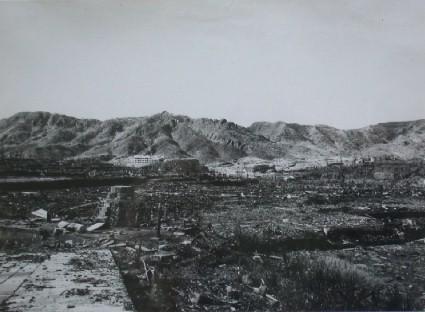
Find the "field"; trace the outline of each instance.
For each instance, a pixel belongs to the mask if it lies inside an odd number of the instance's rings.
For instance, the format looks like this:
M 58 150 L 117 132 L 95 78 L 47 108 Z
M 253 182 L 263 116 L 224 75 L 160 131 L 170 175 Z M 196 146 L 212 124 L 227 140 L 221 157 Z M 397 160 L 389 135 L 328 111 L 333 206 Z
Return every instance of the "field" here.
M 94 231 L 86 231 L 95 222 L 95 215 L 110 193 L 110 185 L 73 185 L 66 188 L 10 191 L 0 194 L 1 227 L 0 238 L 4 257 L 11 256 L 18 257 L 24 253 L 37 254 L 36 261 L 61 254 L 111 250 L 116 269 L 120 271 L 130 304 L 126 304 L 126 309 L 138 311 L 243 311 L 322 310 L 423 310 L 425 306 L 425 190 L 420 180 L 398 179 L 393 181 L 368 179 L 351 180 L 319 177 L 308 173 L 302 176 L 287 180 L 267 177 L 247 179 L 211 176 L 171 177 L 133 181 L 134 193 L 130 204 L 135 213 L 135 220 L 126 220 L 133 225 L 102 226 Z M 31 212 L 40 208 L 48 210 L 52 217 L 50 222 L 34 218 Z M 81 228 L 69 226 L 59 235 L 52 234 L 61 221 L 82 225 Z M 13 311 L 13 299 L 3 301 L 3 309 Z M 91 296 L 90 292 L 83 294 L 67 294 L 71 296 Z M 123 294 L 117 281 L 117 293 Z

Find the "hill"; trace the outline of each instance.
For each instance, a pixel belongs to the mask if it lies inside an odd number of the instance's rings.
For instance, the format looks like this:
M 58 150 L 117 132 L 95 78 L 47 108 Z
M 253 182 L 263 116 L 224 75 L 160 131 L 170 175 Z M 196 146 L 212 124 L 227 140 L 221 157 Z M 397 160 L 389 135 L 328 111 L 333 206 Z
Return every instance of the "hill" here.
M 167 157 L 194 157 L 205 163 L 225 161 L 247 157 L 254 157 L 264 159 L 284 158 L 293 160 L 300 159 L 321 159 L 339 156 L 369 156 L 392 155 L 405 159 L 425 156 L 425 120 L 383 123 L 358 129 L 342 130 L 323 125 L 303 125 L 280 122 L 257 122 L 248 127 L 244 127 L 224 119 L 220 120 L 204 118 L 196 119 L 180 115 L 175 115 L 165 112 L 147 117 L 119 118 L 102 121 L 94 119 L 82 119 L 45 112 L 22 112 L 0 121 L 0 153 L 6 156 L 18 155 L 28 158 L 49 158 L 60 159 L 70 157 L 89 157 L 103 155 L 124 156 L 136 154 L 161 154 Z

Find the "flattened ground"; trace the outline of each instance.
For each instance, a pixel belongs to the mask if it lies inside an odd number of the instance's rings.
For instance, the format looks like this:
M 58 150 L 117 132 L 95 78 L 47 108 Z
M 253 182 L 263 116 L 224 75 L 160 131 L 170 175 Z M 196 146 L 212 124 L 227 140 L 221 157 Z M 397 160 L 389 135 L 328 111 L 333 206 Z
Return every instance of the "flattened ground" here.
M 38 267 L 7 302 L 8 310 L 13 311 L 51 312 L 62 311 L 79 311 L 83 312 L 96 311 L 127 311 L 131 308 L 131 304 L 117 268 L 109 250 L 83 250 L 78 252 L 61 253 L 54 254 Z

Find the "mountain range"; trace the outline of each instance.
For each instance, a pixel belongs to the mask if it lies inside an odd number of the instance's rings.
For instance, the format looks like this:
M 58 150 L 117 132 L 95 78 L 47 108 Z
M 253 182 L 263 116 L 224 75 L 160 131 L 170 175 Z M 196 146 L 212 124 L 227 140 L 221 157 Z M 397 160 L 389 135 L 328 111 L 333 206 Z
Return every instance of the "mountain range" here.
M 327 158 L 393 155 L 403 159 L 420 158 L 425 157 L 425 120 L 382 123 L 352 130 L 343 130 L 324 125 L 302 125 L 294 123 L 276 122 L 256 122 L 249 126 L 245 127 L 224 119 L 193 118 L 164 112 L 147 117 L 117 118 L 103 121 L 94 119 L 83 119 L 45 112 L 21 112 L 0 121 L 0 153 L 4 156 L 18 156 L 28 158 L 41 158 L 60 159 L 72 157 L 89 157 L 102 155 L 123 156 L 138 154 L 160 154 L 168 158 L 195 157 L 203 163 L 221 162 L 248 157 L 253 157 L 269 160 L 279 158 L 291 160 L 302 159 L 306 160 Z

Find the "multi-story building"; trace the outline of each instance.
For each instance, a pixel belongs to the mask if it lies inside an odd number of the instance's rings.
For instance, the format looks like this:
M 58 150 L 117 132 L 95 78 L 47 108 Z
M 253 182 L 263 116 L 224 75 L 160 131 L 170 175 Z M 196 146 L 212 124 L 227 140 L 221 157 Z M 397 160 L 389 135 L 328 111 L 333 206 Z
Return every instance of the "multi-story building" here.
M 157 164 L 164 160 L 164 157 L 156 155 L 135 155 L 128 157 L 126 160 L 126 166 L 133 167 L 142 167 Z

